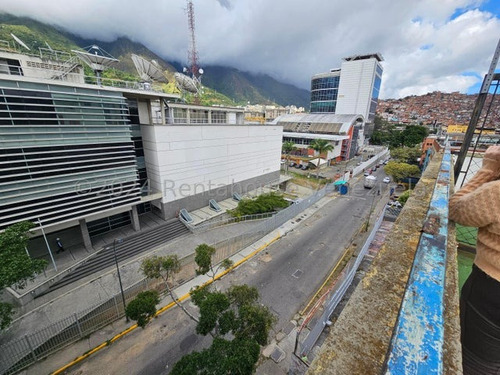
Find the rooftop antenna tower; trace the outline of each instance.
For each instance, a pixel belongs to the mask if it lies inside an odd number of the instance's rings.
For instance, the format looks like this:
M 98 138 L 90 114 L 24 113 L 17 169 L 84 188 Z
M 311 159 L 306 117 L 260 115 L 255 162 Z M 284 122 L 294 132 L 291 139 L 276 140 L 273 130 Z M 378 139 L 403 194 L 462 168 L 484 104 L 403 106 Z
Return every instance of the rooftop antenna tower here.
M 187 0 L 188 25 L 190 33 L 190 45 L 191 49 L 188 52 L 188 60 L 190 67 L 190 71 L 193 78 L 198 78 L 200 73 L 199 74 L 198 55 L 196 47 L 195 30 L 194 6 L 193 5 L 192 0 Z
M 115 58 L 105 51 L 96 45 L 92 45 L 84 48 L 87 52 L 72 50 L 80 59 L 93 69 L 96 75 L 97 79 L 97 84 L 101 86 L 101 74 L 105 69 L 110 67 L 114 65 L 120 61 Z
M 205 72 L 199 67 L 198 58 L 198 54 L 196 46 L 195 29 L 195 25 L 194 8 L 192 0 L 187 0 L 188 25 L 190 33 L 190 49 L 188 52 L 188 58 L 189 68 L 184 68 L 184 73 L 190 74 L 191 82 L 182 77 L 178 76 L 175 78 L 179 88 L 195 93 L 195 103 L 199 104 L 200 100 L 199 95 L 201 92 L 201 75 Z M 193 85 L 197 88 L 195 90 L 187 87 Z

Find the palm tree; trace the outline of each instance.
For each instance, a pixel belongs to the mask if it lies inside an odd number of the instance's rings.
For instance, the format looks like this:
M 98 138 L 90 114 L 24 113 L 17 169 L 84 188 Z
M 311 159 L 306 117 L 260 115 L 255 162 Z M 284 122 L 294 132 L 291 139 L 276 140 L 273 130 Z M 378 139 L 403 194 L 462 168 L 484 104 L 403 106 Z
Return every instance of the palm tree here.
M 296 150 L 297 149 L 294 142 L 290 141 L 284 141 L 282 147 L 282 151 L 286 156 L 286 172 L 288 175 L 288 169 L 290 157 L 290 154 L 291 152 Z
M 322 139 L 315 139 L 310 143 L 309 148 L 315 150 L 319 155 L 317 169 L 317 174 L 316 176 L 318 179 L 319 175 L 320 164 L 321 154 L 322 154 L 326 152 L 333 151 L 334 147 L 333 145 L 326 140 Z

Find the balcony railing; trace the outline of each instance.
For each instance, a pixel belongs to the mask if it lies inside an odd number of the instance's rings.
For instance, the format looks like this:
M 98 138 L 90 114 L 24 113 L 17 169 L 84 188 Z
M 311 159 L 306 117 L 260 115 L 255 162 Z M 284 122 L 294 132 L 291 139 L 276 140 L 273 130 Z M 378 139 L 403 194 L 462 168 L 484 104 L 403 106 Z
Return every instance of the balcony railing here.
M 429 164 L 387 237 L 382 248 L 375 258 L 369 270 L 353 293 L 335 324 L 330 328 L 330 332 L 317 357 L 313 361 L 307 374 L 462 374 L 458 307 L 459 303 L 455 232 L 454 225 L 448 223 L 448 201 L 452 186 L 450 175 L 452 164 L 450 152 L 448 148 L 444 153 L 436 154 Z

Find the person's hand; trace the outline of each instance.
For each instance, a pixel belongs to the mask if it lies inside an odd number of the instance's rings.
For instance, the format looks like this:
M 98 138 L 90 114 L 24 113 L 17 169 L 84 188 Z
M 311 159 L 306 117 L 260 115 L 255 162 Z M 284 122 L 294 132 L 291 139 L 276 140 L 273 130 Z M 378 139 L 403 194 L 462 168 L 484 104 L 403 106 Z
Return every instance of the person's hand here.
M 500 176 L 500 146 L 490 146 L 486 151 L 484 156 L 483 163 L 483 168 L 487 169 L 491 171 L 495 174 L 496 177 Z

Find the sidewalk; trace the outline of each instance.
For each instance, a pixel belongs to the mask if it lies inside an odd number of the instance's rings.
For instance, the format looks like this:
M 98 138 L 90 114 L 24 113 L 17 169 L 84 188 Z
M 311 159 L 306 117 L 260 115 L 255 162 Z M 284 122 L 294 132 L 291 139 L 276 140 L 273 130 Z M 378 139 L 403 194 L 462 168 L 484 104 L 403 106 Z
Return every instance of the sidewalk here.
M 115 264 L 98 273 L 88 276 L 36 299 L 24 308 L 24 314 L 16 318 L 9 329 L 2 334 L 0 342 L 3 344 L 20 337 L 29 332 L 35 331 L 73 315 L 75 312 L 82 311 L 92 306 L 103 302 L 120 292 L 118 279 Z M 144 278 L 140 268 L 143 258 L 155 255 L 162 256 L 175 253 L 180 259 L 194 252 L 195 247 L 202 243 L 213 244 L 222 239 L 235 236 L 259 224 L 259 220 L 239 223 L 223 227 L 219 227 L 200 234 L 190 234 L 174 240 L 151 251 L 147 251 L 119 264 L 122 284 L 124 289 L 136 283 Z
M 99 350 L 105 347 L 108 340 L 114 341 L 119 338 L 134 340 L 140 340 L 139 335 L 133 335 L 129 338 L 124 336 L 135 329 L 133 323 L 127 323 L 122 319 L 89 336 L 86 340 L 82 340 L 63 349 L 43 361 L 38 362 L 22 372 L 27 375 L 53 372 L 71 363 L 77 358 L 77 362 L 86 358 L 93 349 L 100 346 Z M 252 245 L 244 249 L 230 258 L 234 263 L 234 268 L 252 257 L 280 238 L 300 225 L 303 221 L 293 218 Z M 240 233 L 244 230 L 243 225 L 256 224 L 246 222 L 215 229 L 198 236 L 190 236 L 177 241 L 173 244 L 167 245 L 165 250 L 169 253 L 175 248 L 178 250 L 181 243 L 184 250 L 190 248 L 189 244 L 196 244 L 222 238 L 228 237 L 230 233 L 235 234 Z M 176 288 L 173 293 L 181 300 L 188 298 L 190 289 L 203 284 L 210 280 L 207 276 L 201 275 Z M 302 218 L 310 216 L 337 197 L 335 193 L 326 196 L 298 215 Z M 114 280 L 113 269 L 107 276 L 107 281 L 95 282 L 91 284 L 99 284 L 97 288 L 104 289 L 111 279 L 116 290 L 117 280 Z M 137 274 L 137 268 L 129 264 L 124 266 L 125 270 L 121 271 L 122 275 L 128 275 Z M 174 306 L 170 297 L 164 297 L 159 306 L 165 306 L 162 312 Z M 75 293 L 69 293 L 67 297 L 61 295 L 61 300 L 68 298 Z M 219 272 L 216 277 L 220 277 L 228 271 Z M 132 262 L 137 266 L 138 261 Z M 126 331 L 124 335 L 120 334 Z

